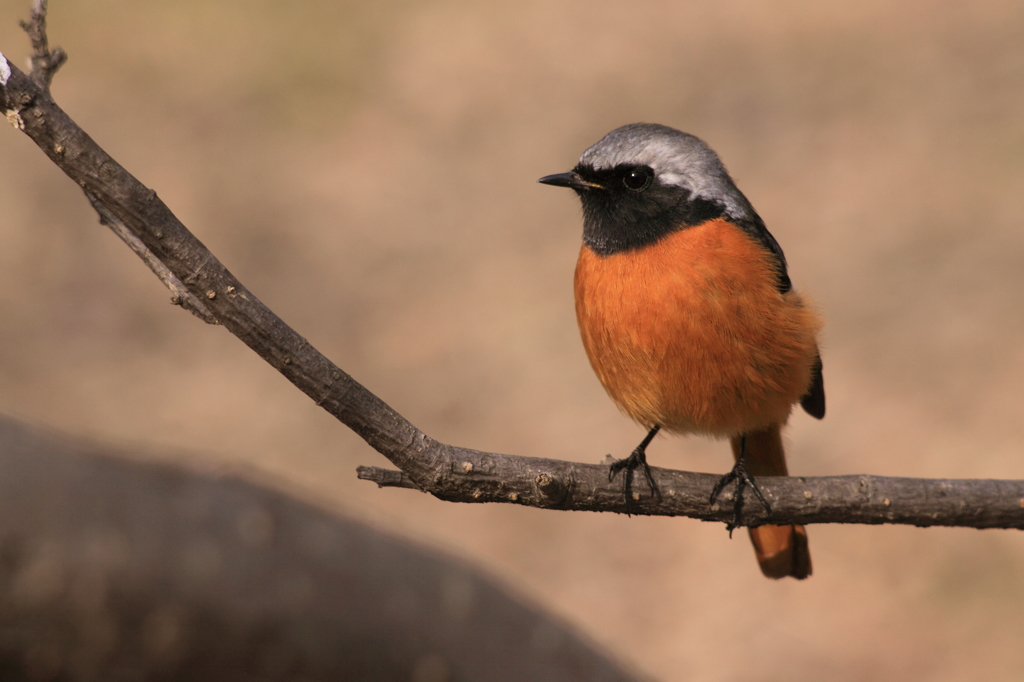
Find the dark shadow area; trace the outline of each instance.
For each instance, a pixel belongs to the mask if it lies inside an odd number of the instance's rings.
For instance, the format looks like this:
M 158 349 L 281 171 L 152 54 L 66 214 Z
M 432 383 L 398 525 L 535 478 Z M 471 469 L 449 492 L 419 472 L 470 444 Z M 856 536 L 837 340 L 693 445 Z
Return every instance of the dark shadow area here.
M 239 478 L 210 476 L 168 465 L 143 463 L 0 418 L 0 680 L 355 680 L 437 682 L 452 680 L 610 681 L 635 679 L 571 630 L 466 565 Z

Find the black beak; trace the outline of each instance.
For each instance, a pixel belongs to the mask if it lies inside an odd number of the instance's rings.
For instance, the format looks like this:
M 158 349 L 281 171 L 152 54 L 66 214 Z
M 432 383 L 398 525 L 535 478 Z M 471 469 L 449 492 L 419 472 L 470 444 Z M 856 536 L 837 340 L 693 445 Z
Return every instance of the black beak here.
M 592 189 L 605 189 L 600 185 L 587 181 L 574 171 L 544 176 L 537 181 L 540 183 L 554 186 L 571 188 L 575 190 Z

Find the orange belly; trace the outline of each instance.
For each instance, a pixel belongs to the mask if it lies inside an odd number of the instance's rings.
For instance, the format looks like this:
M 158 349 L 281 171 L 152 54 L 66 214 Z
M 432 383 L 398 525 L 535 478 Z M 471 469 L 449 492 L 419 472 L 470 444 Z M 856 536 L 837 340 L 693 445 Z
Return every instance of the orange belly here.
M 795 292 L 779 294 L 773 256 L 737 226 L 719 219 L 671 233 L 652 246 L 601 258 L 584 245 L 575 272 L 576 310 L 584 346 L 601 383 L 622 410 L 647 428 L 657 424 L 670 431 L 730 436 L 786 422 L 792 406 L 807 392 L 817 351 L 816 336 L 822 322 Z

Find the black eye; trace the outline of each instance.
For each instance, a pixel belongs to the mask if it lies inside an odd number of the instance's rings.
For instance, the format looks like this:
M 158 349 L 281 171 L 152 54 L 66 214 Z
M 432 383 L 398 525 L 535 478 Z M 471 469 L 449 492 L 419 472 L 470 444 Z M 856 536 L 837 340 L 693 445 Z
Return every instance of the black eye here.
M 640 192 L 648 187 L 652 178 L 652 172 L 646 168 L 635 168 L 625 172 L 622 178 L 623 185 L 628 189 L 635 192 Z

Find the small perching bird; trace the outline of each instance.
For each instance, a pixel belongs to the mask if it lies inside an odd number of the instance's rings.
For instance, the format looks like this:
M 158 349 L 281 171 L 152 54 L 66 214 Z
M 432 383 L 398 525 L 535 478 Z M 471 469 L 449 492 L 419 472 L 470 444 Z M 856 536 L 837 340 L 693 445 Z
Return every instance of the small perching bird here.
M 716 154 L 699 138 L 661 125 L 635 123 L 615 129 L 583 153 L 573 171 L 540 178 L 540 183 L 571 188 L 581 198 L 584 219 L 583 242 L 575 273 L 576 312 L 585 350 L 601 383 L 619 408 L 650 431 L 629 457 L 612 464 L 611 477 L 624 470 L 627 510 L 633 470 L 640 466 L 656 492 L 646 461 L 646 448 L 659 430 L 730 438 L 736 464 L 710 495 L 713 502 L 727 483 L 737 480 L 735 525 L 748 484 L 768 508 L 752 477 L 788 475 L 780 432 L 796 402 L 819 420 L 825 413 L 825 395 L 817 337 L 822 321 L 793 289 L 783 252 L 745 196 L 738 190 Z M 766 576 L 806 578 L 812 569 L 804 527 L 765 525 L 749 529 L 760 566 Z

